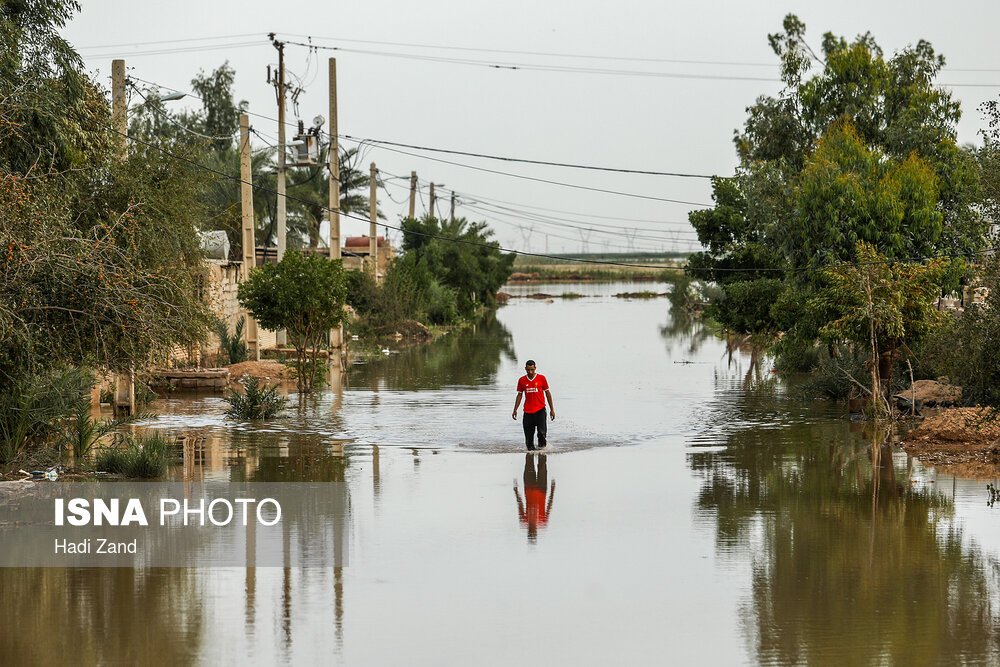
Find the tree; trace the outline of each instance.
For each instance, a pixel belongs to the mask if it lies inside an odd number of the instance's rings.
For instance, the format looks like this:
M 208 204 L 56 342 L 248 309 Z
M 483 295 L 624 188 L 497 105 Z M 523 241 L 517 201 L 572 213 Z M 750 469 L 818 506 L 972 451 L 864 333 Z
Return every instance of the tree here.
M 497 291 L 510 276 L 515 255 L 501 253 L 498 242 L 490 240 L 493 234 L 485 222 L 470 223 L 463 218 L 442 221 L 430 215 L 419 220 L 408 218 L 402 221 L 403 241 L 402 246 L 406 257 L 412 253 L 412 261 L 442 285 L 456 291 L 459 313 L 470 316 L 478 304 L 493 305 Z
M 320 246 L 320 225 L 329 217 L 329 184 L 327 163 L 329 147 L 322 150 L 318 165 L 294 169 L 289 171 L 288 202 L 290 215 L 288 221 L 288 232 L 307 242 L 310 249 Z M 340 213 L 357 216 L 369 216 L 369 197 L 363 194 L 369 189 L 370 178 L 368 174 L 356 168 L 357 148 L 340 150 L 339 162 L 340 188 Z M 381 212 L 377 211 L 377 218 L 385 217 Z
M 824 269 L 822 274 L 825 284 L 810 301 L 809 308 L 820 313 L 826 322 L 819 330 L 820 339 L 830 344 L 846 340 L 869 352 L 868 366 L 871 371 L 871 394 L 875 399 L 876 414 L 887 414 L 892 384 L 892 368 L 907 342 L 912 343 L 927 334 L 941 315 L 932 305 L 940 275 L 944 270 L 944 260 L 938 259 L 923 264 L 891 262 L 867 243 L 859 242 L 857 250 L 858 264 Z
M 318 365 L 318 353 L 329 331 L 341 323 L 346 293 L 346 280 L 341 260 L 332 261 L 317 255 L 306 257 L 296 250 L 289 250 L 279 263 L 264 265 L 251 271 L 249 278 L 239 285 L 238 298 L 262 327 L 274 330 L 285 329 L 296 350 L 298 388 L 300 392 L 311 392 Z
M 710 312 L 719 322 L 742 333 L 765 334 L 773 340 L 783 331 L 778 350 L 812 344 L 828 321 L 822 313 L 805 307 L 825 281 L 817 267 L 856 262 L 859 242 L 869 244 L 888 259 L 922 257 L 941 254 L 968 255 L 983 248 L 987 223 L 977 204 L 980 192 L 974 153 L 956 146 L 956 124 L 961 114 L 957 100 L 933 83 L 945 60 L 924 40 L 887 59 L 870 33 L 850 41 L 826 33 L 819 57 L 805 40 L 805 25 L 792 14 L 785 18 L 784 31 L 768 37 L 779 60 L 785 88 L 777 97 L 762 96 L 749 108 L 744 127 L 733 136 L 740 162 L 733 178 L 713 178 L 714 208 L 691 212 L 690 219 L 707 251 L 693 255 L 689 263 L 695 277 L 720 283 L 724 297 L 711 305 Z M 936 273 L 939 291 L 954 290 L 967 265 L 958 258 Z
M 0 405 L 6 406 L 0 427 L 0 448 L 9 451 L 43 443 L 55 419 L 16 398 L 22 394 L 48 398 L 35 402 L 55 406 L 78 392 L 66 378 L 75 367 L 105 367 L 115 371 L 144 366 L 174 346 L 203 338 L 208 324 L 207 309 L 198 295 L 203 258 L 193 224 L 202 215 L 195 195 L 201 177 L 189 163 L 152 150 L 141 160 L 120 161 L 116 156 L 119 139 L 112 127 L 108 96 L 83 72 L 79 58 L 57 32 L 79 7 L 74 1 L 25 0 L 0 4 L 0 308 Z M 7 424 L 22 423 L 24 438 L 12 436 Z

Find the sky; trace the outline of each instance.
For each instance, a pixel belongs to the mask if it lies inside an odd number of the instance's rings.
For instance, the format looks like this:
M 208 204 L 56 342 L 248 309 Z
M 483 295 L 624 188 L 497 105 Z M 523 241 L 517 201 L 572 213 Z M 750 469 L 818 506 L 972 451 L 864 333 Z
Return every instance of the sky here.
M 135 83 L 189 92 L 191 79 L 228 61 L 236 70 L 235 97 L 248 101 L 256 148 L 277 143 L 277 104 L 266 70 L 277 65 L 277 52 L 266 35 L 272 31 L 284 42 L 289 81 L 305 89 L 288 111 L 289 120 L 328 116 L 328 58 L 336 57 L 339 131 L 342 147 L 355 147 L 363 139 L 540 161 L 703 176 L 732 174 L 737 162 L 731 136 L 758 95 L 780 93 L 777 60 L 767 44 L 767 34 L 779 31 L 785 14 L 794 13 L 807 25 L 807 39 L 816 51 L 825 31 L 850 38 L 870 31 L 888 56 L 925 38 L 948 62 L 939 79 L 962 102 L 959 143 L 977 143 L 984 122 L 977 106 L 1000 95 L 1000 50 L 995 47 L 993 26 L 1000 24 L 1000 3 L 963 0 L 951 2 L 797 2 L 621 0 L 615 4 L 591 0 L 483 2 L 476 0 L 282 2 L 187 0 L 169 2 L 84 0 L 82 10 L 62 31 L 97 79 L 110 88 L 111 59 L 123 58 Z M 375 161 L 384 185 L 377 196 L 388 225 L 395 226 L 406 212 L 410 171 L 417 171 L 420 185 L 417 214 L 428 210 L 428 183 L 436 183 L 440 217 L 447 217 L 452 190 L 456 193 L 458 217 L 487 222 L 504 248 L 539 253 L 661 251 L 689 251 L 699 249 L 687 212 L 712 205 L 708 178 L 632 174 L 508 162 L 363 143 L 360 169 Z M 368 234 L 366 221 L 343 219 L 342 236 Z M 189 96 L 171 108 L 198 107 L 198 101 Z M 400 233 L 380 226 L 396 242 Z

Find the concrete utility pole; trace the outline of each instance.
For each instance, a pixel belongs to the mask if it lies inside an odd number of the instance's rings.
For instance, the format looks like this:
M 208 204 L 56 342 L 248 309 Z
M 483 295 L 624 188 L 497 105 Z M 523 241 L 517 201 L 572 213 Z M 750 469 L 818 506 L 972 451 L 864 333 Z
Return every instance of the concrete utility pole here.
M 128 132 L 127 119 L 127 101 L 125 60 L 116 58 L 112 63 L 112 118 L 113 126 L 116 132 L 116 144 L 118 148 L 117 158 L 123 162 L 127 160 L 127 136 Z
M 329 82 L 330 144 L 328 150 L 329 188 L 329 257 L 330 261 L 341 259 L 340 217 L 340 180 L 336 72 L 336 58 L 328 58 Z M 329 331 L 330 348 L 343 348 L 343 329 L 342 325 Z M 335 368 L 340 369 L 339 361 Z
M 376 180 L 377 172 L 375 163 L 373 161 L 370 166 L 370 229 L 369 256 L 373 264 L 373 277 L 378 284 L 378 262 L 377 239 L 377 215 L 376 192 Z
M 242 240 L 242 261 L 241 280 L 246 280 L 249 276 L 250 270 L 254 268 L 256 259 L 255 228 L 253 205 L 252 172 L 249 121 L 247 114 L 241 114 L 239 119 L 240 127 L 240 162 L 241 184 Z M 257 323 L 245 309 L 241 307 L 241 313 L 245 319 L 244 338 L 252 360 L 260 361 L 260 353 Z
M 124 163 L 128 158 L 127 137 L 128 133 L 127 118 L 127 107 L 128 97 L 126 91 L 126 76 L 125 61 L 121 59 L 115 59 L 112 63 L 112 114 L 113 126 L 116 132 L 119 150 L 117 158 Z M 115 414 L 123 414 L 130 415 L 135 413 L 134 368 L 130 368 L 126 374 L 115 374 L 115 389 L 112 406 Z
M 435 185 L 432 181 L 430 184 L 429 207 L 431 217 L 436 218 L 435 210 Z
M 278 262 L 282 260 L 286 247 L 286 150 L 287 152 L 285 129 L 285 76 L 283 51 L 284 43 L 279 41 L 272 41 L 279 54 L 278 78 L 275 84 L 277 93 L 278 111 L 278 143 L 277 166 L 277 211 L 276 215 L 277 229 L 277 256 Z
M 417 173 L 411 170 L 410 187 L 409 217 L 412 219 L 415 217 L 415 207 L 417 191 Z
M 340 184 L 337 104 L 336 69 L 336 58 L 329 58 L 329 102 L 330 124 L 330 145 L 328 150 L 329 178 L 329 221 L 330 225 L 329 254 L 330 259 L 341 259 L 340 218 Z
M 277 261 L 280 262 L 286 250 L 286 152 L 287 148 L 285 134 L 285 76 L 283 50 L 285 43 L 274 39 L 274 33 L 270 33 L 270 37 L 274 46 L 278 50 L 279 59 L 277 79 L 275 83 L 278 106 L 278 144 L 276 184 L 277 196 L 276 218 L 277 236 Z M 286 330 L 278 330 L 276 334 L 276 345 L 280 347 L 286 345 Z

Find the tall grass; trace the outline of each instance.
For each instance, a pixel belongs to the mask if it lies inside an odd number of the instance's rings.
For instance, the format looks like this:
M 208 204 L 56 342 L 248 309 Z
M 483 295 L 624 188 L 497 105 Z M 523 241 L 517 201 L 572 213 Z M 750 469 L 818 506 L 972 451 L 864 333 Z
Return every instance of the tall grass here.
M 59 441 L 73 452 L 74 458 L 78 461 L 88 456 L 98 441 L 121 426 L 137 421 L 156 418 L 151 413 L 137 413 L 115 419 L 95 419 L 91 413 L 90 398 L 88 394 L 82 394 L 75 405 L 59 436 Z
M 230 394 L 226 399 L 230 406 L 226 413 L 227 417 L 239 419 L 264 420 L 271 419 L 277 416 L 287 403 L 287 398 L 280 396 L 277 391 L 278 384 L 270 385 L 261 382 L 255 377 L 245 375 L 241 381 L 244 386 L 244 394 L 231 389 Z
M 154 478 L 164 476 L 172 459 L 170 443 L 161 436 L 137 437 L 131 434 L 116 434 L 112 447 L 101 449 L 96 458 L 96 466 L 98 470 L 131 478 Z
M 0 463 L 7 463 L 21 456 L 50 445 L 59 432 L 60 425 L 73 411 L 82 394 L 88 391 L 94 379 L 88 373 L 78 368 L 70 368 L 50 373 L 24 376 L 4 387 L 0 396 Z

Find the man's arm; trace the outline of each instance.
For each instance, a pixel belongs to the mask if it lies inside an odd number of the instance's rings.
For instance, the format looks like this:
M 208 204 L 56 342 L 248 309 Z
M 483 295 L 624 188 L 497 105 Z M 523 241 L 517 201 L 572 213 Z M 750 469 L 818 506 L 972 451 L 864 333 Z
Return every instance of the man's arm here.
M 515 421 L 517 418 L 517 410 L 521 403 L 523 395 L 523 392 L 519 391 L 517 395 L 512 416 Z
M 555 415 L 554 406 L 552 396 L 550 390 L 546 389 L 545 393 L 548 403 L 550 410 L 550 419 L 555 420 Z

